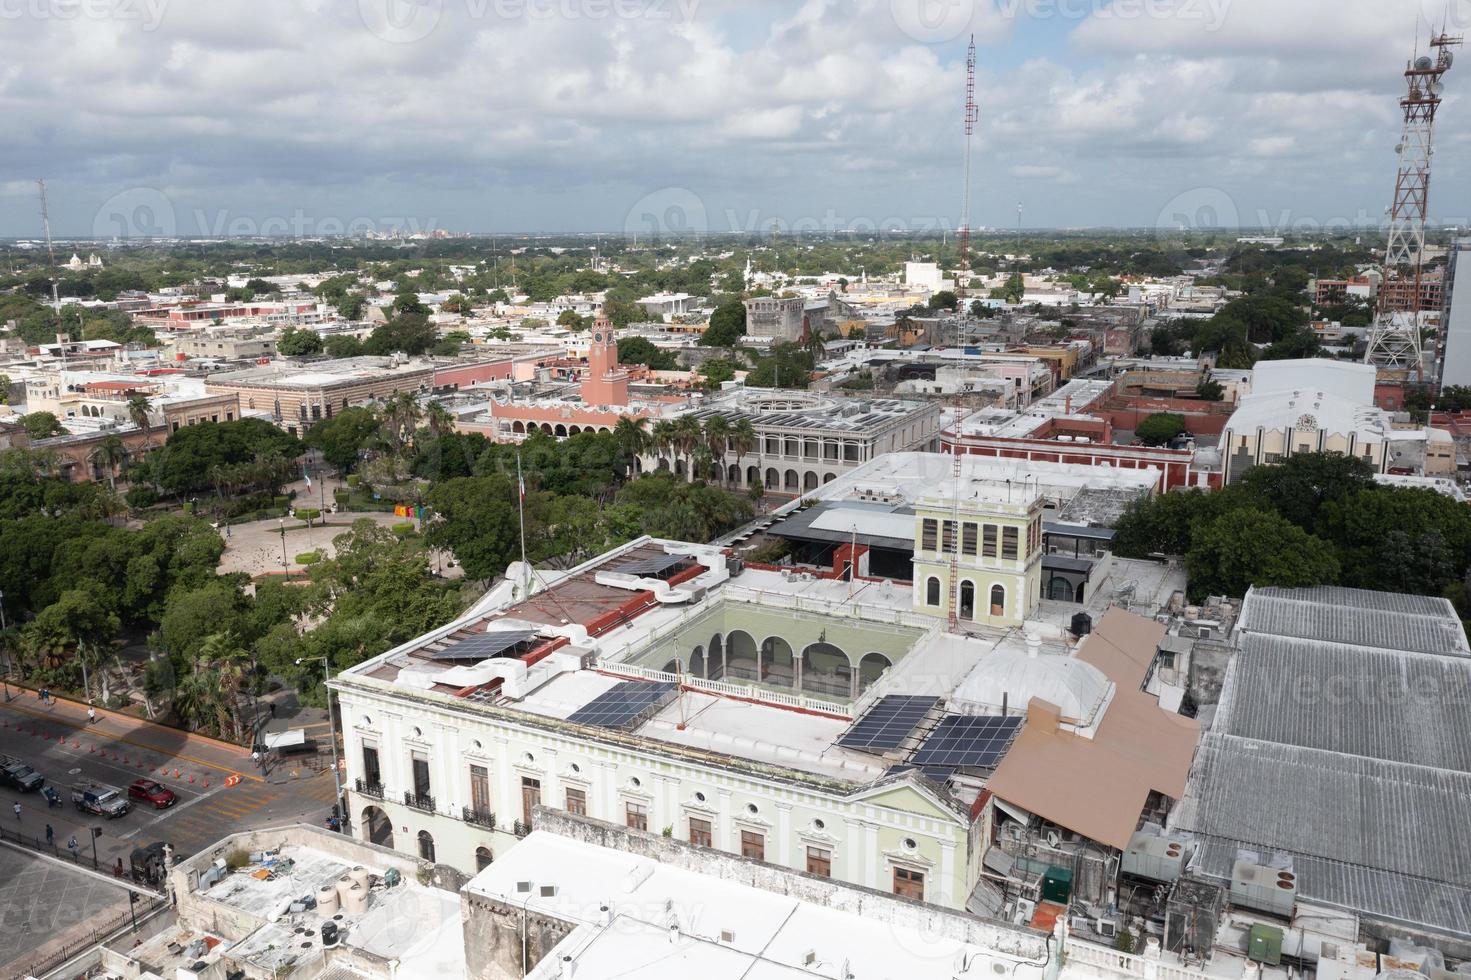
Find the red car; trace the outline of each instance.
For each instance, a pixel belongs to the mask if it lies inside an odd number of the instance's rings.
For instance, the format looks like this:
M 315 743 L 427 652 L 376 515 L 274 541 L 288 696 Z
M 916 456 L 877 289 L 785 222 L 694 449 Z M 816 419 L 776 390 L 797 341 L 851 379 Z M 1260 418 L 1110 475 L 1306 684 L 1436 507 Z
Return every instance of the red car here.
M 153 780 L 143 778 L 135 781 L 129 786 L 128 794 L 130 798 L 151 803 L 155 808 L 162 809 L 173 805 L 177 800 L 176 794 L 168 788 Z

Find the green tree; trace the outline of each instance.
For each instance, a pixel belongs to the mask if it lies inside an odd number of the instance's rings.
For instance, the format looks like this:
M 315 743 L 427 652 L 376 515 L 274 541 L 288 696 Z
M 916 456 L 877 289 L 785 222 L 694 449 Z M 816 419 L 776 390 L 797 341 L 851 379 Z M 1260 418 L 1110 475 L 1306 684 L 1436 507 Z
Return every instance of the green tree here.
M 34 441 L 66 434 L 67 430 L 63 426 L 55 414 L 48 411 L 38 411 L 21 416 L 20 421 L 30 439 Z
M 334 358 L 347 358 L 360 356 L 364 353 L 362 343 L 355 337 L 342 334 L 329 337 L 325 342 L 324 349 L 328 356 Z
M 658 348 L 645 337 L 621 337 L 617 343 L 619 364 L 644 364 L 652 370 L 675 370 L 677 366 L 676 355 Z
M 581 331 L 587 329 L 590 325 L 584 318 L 571 309 L 565 309 L 557 318 L 557 324 L 575 331 Z
M 411 355 L 425 354 L 438 340 L 437 328 L 428 321 L 427 314 L 414 311 L 405 311 L 375 329 L 363 344 L 363 353 L 380 356 L 400 352 Z
M 1220 383 L 1209 378 L 1203 378 L 1196 386 L 1196 395 L 1204 401 L 1219 402 L 1224 396 L 1224 388 Z
M 1242 489 L 1255 495 L 1287 520 L 1311 533 L 1318 531 L 1319 514 L 1326 503 L 1341 502 L 1353 495 L 1374 485 L 1374 468 L 1364 459 L 1339 453 L 1304 453 L 1291 456 L 1274 465 L 1257 466 L 1248 471 L 1241 483 Z
M 104 606 L 91 591 L 75 589 L 63 593 L 22 629 L 20 642 L 23 652 L 38 665 L 45 659 L 65 659 L 75 653 L 79 645 L 102 646 L 110 644 L 122 629 L 118 617 Z
M 736 366 L 730 359 L 723 358 L 709 358 L 701 363 L 698 370 L 702 378 L 700 386 L 708 390 L 716 390 L 725 382 L 733 380 L 736 372 Z
M 170 598 L 155 638 L 155 644 L 179 665 L 199 662 L 206 638 L 227 629 L 237 636 L 251 636 L 251 604 L 232 581 L 216 579 L 198 588 L 176 594 Z
M 288 327 L 281 334 L 277 342 L 277 349 L 280 354 L 289 357 L 307 356 L 321 353 L 323 349 L 322 338 L 313 330 Z
M 1243 596 L 1251 586 L 1301 587 L 1336 583 L 1339 573 L 1339 563 L 1331 546 L 1275 514 L 1238 508 L 1196 528 L 1186 562 L 1191 597 L 1198 601 L 1210 595 Z
M 1317 516 L 1318 535 L 1335 546 L 1343 570 L 1342 584 L 1362 588 L 1421 594 L 1439 594 L 1466 577 L 1471 559 L 1471 509 L 1436 491 L 1360 484 L 1358 488 L 1326 498 Z
M 950 290 L 941 290 L 932 295 L 927 304 L 930 310 L 955 310 L 958 305 L 958 299 L 956 293 Z
M 1164 445 L 1187 431 L 1185 417 L 1177 413 L 1160 412 L 1152 414 L 1141 421 L 1136 428 L 1135 435 L 1144 444 L 1153 446 Z
M 520 548 L 516 485 L 509 477 L 498 475 L 452 479 L 432 487 L 428 496 L 429 507 L 443 519 L 429 524 L 427 539 L 430 546 L 451 551 L 470 578 L 488 582 L 502 574 L 509 563 L 519 557 Z
M 709 325 L 698 341 L 701 345 L 734 348 L 747 333 L 747 315 L 744 303 L 737 299 L 732 299 L 718 306 L 712 314 Z

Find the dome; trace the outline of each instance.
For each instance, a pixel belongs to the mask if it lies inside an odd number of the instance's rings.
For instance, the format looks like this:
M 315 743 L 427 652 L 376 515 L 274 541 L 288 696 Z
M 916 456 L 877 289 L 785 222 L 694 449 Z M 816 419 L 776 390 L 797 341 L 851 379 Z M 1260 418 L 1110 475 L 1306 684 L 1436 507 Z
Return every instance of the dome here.
M 999 713 L 1004 702 L 1009 711 L 1024 708 L 1033 697 L 1058 705 L 1064 720 L 1086 727 L 1095 722 L 1110 693 L 1111 682 L 1098 668 L 1069 656 L 1032 653 L 1022 649 L 996 651 L 982 658 L 960 684 L 951 699 L 952 706 L 977 713 Z

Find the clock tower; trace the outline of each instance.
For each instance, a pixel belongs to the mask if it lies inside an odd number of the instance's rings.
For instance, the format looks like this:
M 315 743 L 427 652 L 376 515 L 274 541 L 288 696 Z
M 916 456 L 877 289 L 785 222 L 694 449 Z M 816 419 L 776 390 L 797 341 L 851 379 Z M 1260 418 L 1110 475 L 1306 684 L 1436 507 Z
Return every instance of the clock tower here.
M 627 406 L 628 400 L 629 375 L 618 363 L 617 345 L 611 325 L 604 311 L 600 311 L 594 321 L 588 356 L 588 370 L 581 387 L 584 404 L 606 406 Z

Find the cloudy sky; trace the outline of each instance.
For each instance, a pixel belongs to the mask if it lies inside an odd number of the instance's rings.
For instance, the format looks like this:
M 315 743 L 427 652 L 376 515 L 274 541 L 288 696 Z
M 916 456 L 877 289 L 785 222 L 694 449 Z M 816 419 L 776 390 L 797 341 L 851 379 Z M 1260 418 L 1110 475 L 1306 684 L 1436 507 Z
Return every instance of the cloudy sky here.
M 1470 0 L 1294 0 L 230 0 L 0 0 L 0 237 L 39 235 L 35 177 L 46 176 L 57 235 L 319 233 L 374 224 L 471 231 L 751 230 L 782 226 L 865 229 L 954 227 L 960 220 L 964 60 L 967 35 L 977 37 L 980 122 L 975 142 L 973 226 L 1014 227 L 1020 201 L 1026 227 L 1173 226 L 1197 222 L 1281 226 L 1380 221 L 1392 190 L 1402 70 L 1416 36 L 1449 15 L 1452 30 L 1471 28 Z M 1444 221 L 1470 215 L 1471 60 L 1448 76 L 1431 210 Z

